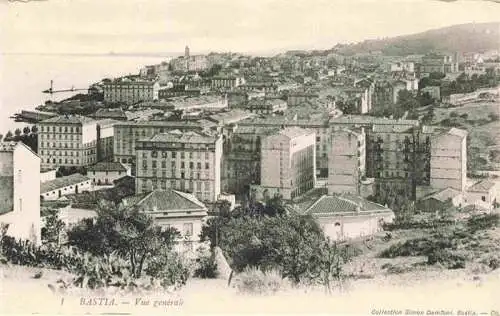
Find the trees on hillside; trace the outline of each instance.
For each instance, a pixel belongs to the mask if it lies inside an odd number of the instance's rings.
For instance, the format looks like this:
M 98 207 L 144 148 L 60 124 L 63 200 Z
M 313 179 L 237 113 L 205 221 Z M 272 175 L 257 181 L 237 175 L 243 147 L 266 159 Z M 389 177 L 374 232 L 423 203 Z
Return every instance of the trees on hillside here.
M 131 273 L 134 277 L 140 277 L 145 266 L 150 262 L 157 260 L 162 256 L 169 256 L 172 249 L 179 234 L 175 229 L 169 228 L 164 230 L 160 227 L 154 224 L 153 220 L 149 215 L 134 208 L 119 207 L 112 203 L 102 203 L 98 210 L 98 215 L 96 220 L 85 220 L 68 232 L 68 243 L 82 250 L 93 254 L 99 256 L 116 251 L 116 252 L 129 261 Z M 159 273 L 160 271 L 154 270 Z
M 325 278 L 325 273 L 332 275 L 341 273 L 335 269 L 331 269 L 335 261 L 343 262 L 348 259 L 345 252 L 338 251 L 334 256 L 332 252 L 332 247 L 343 248 L 327 240 L 322 230 L 312 217 L 293 212 L 288 214 L 285 209 L 281 199 L 277 197 L 268 202 L 266 206 L 274 211 L 256 211 L 256 205 L 251 205 L 232 213 L 228 216 L 220 216 L 209 219 L 202 229 L 201 239 L 210 242 L 212 246 L 218 245 L 224 252 L 231 263 L 232 268 L 238 272 L 242 271 L 247 267 L 257 267 L 264 270 L 279 269 L 282 275 L 297 283 L 305 279 L 321 282 L 330 278 Z M 344 256 L 339 261 L 339 256 Z

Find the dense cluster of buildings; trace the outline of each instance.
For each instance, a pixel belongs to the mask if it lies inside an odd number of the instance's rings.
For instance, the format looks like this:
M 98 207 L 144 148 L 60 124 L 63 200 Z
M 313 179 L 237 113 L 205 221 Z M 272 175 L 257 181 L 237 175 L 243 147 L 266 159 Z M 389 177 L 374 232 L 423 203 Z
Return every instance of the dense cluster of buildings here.
M 302 197 L 310 190 L 321 187 L 327 192 L 304 212 L 316 216 L 324 229 L 334 238 L 349 238 L 378 231 L 381 221 L 390 221 L 395 216 L 388 207 L 365 200 L 377 196 L 380 200 L 401 199 L 417 200 L 419 188 L 433 189 L 432 204 L 447 195 L 462 203 L 472 203 L 478 199 L 487 204 L 494 204 L 495 198 L 488 183 L 467 187 L 467 132 L 463 130 L 422 125 L 420 121 L 370 116 L 373 111 L 395 107 L 401 90 L 419 94 L 419 79 L 437 72 L 445 74 L 458 72 L 458 57 L 434 54 L 379 64 L 378 68 L 362 59 L 335 54 L 313 55 L 302 52 L 290 52 L 270 58 L 257 58 L 236 54 L 191 55 L 187 46 L 184 55 L 161 64 L 142 68 L 139 75 L 102 81 L 104 104 L 112 105 L 114 109 L 102 108 L 89 117 L 74 115 L 51 115 L 38 124 L 38 152 L 34 153 L 21 144 L 2 144 L 1 148 L 1 212 L 15 214 L 24 212 L 33 201 L 52 200 L 110 185 L 122 177 L 134 177 L 136 195 L 122 201 L 127 206 L 135 205 L 149 211 L 164 226 L 173 225 L 194 241 L 201 228 L 201 222 L 207 215 L 207 207 L 231 194 L 238 200 L 248 197 L 263 201 L 278 194 L 290 202 Z M 60 167 L 86 167 L 87 175 L 73 175 L 36 181 L 36 188 L 17 190 L 27 174 L 36 175 Z M 439 91 L 429 85 L 426 90 L 436 101 L 441 98 Z M 25 226 L 19 234 L 26 237 L 31 233 Z M 342 113 L 340 106 L 351 111 Z

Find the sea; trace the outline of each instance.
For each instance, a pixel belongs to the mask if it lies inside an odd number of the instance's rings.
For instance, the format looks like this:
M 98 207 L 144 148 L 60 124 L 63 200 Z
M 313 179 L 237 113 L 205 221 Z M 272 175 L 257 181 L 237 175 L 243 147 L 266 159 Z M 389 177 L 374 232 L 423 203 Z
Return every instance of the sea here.
M 80 55 L 76 54 L 70 55 L 66 54 L 56 55 L 32 54 L 0 54 L 0 134 L 5 135 L 9 129 L 13 132 L 17 128 L 22 128 L 29 124 L 15 121 L 9 117 L 23 110 L 33 110 L 39 105 L 44 104 L 47 100 L 58 101 L 67 98 L 78 92 L 71 92 L 55 93 L 51 95 L 42 93 L 42 91 L 50 88 L 50 81 L 53 80 L 53 90 L 78 89 L 86 89 L 93 83 L 98 82 L 104 78 L 111 78 L 131 74 L 137 74 L 142 66 L 157 64 L 167 59 L 169 56 L 129 55 Z

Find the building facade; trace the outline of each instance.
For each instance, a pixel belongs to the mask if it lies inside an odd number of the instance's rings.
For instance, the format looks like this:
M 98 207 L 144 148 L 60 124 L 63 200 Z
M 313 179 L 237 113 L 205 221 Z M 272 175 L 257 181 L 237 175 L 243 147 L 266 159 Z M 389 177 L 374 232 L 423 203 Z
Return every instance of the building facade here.
M 81 167 L 90 165 L 96 163 L 98 159 L 98 147 L 97 122 L 89 118 L 81 116 L 59 116 L 39 122 L 38 143 L 38 153 L 41 159 L 41 165 L 43 169 L 63 166 L 68 167 L 74 166 Z
M 132 104 L 145 101 L 151 101 L 158 100 L 159 96 L 160 85 L 158 81 L 134 80 L 116 79 L 112 81 L 104 82 L 103 86 L 104 96 L 104 102 Z
M 180 234 L 176 247 L 177 250 L 190 251 L 194 251 L 201 243 L 199 238 L 204 221 L 207 217 L 208 211 L 204 204 L 199 201 L 194 195 L 183 192 L 170 189 L 164 190 L 155 190 L 149 193 L 125 199 L 122 203 L 127 207 L 135 207 L 151 216 L 157 225 L 163 228 L 175 228 Z
M 356 131 L 344 129 L 332 133 L 331 139 L 332 143 L 329 157 L 328 194 L 331 195 L 335 193 L 347 193 L 360 195 L 360 182 L 365 174 L 365 137 L 363 128 Z
M 96 164 L 88 167 L 87 175 L 92 181 L 92 185 L 113 185 L 113 181 L 122 178 L 126 176 L 131 176 L 131 168 L 122 164 L 119 162 L 100 162 Z
M 181 132 L 177 130 L 169 132 L 157 134 L 151 137 L 140 140 L 136 143 L 136 193 L 150 192 L 157 189 L 172 189 L 192 193 L 199 199 L 203 201 L 216 202 L 221 191 L 222 145 L 222 135 L 210 136 L 193 132 Z
M 119 162 L 130 165 L 135 164 L 136 154 L 136 143 L 141 139 L 149 138 L 159 133 L 164 133 L 169 131 L 178 130 L 182 132 L 195 131 L 200 131 L 204 128 L 199 124 L 195 122 L 181 121 L 138 121 L 136 122 L 121 122 L 113 126 L 114 130 L 114 147 L 113 154 L 115 162 Z M 134 167 L 131 171 L 135 172 Z
M 316 179 L 316 162 L 315 133 L 312 131 L 294 127 L 296 128 L 287 128 L 280 130 L 277 134 L 266 137 L 262 142 L 261 155 L 261 187 L 270 191 L 281 194 L 284 199 L 292 199 L 301 195 L 315 187 Z
M 90 190 L 92 187 L 92 182 L 89 178 L 78 173 L 76 173 L 68 176 L 64 176 L 53 180 L 41 183 L 40 193 L 39 198 L 42 200 L 56 200 L 66 195 L 73 194 L 77 194 L 86 191 Z
M 22 143 L 0 142 L 0 223 L 9 225 L 7 231 L 7 235 L 13 237 L 32 241 L 37 244 L 41 243 L 40 199 L 40 158 L 30 149 Z
M 449 187 L 457 190 L 461 192 L 465 191 L 467 179 L 467 131 L 455 128 L 433 136 L 431 142 L 431 155 L 430 178 L 430 185 L 434 188 L 444 189 Z

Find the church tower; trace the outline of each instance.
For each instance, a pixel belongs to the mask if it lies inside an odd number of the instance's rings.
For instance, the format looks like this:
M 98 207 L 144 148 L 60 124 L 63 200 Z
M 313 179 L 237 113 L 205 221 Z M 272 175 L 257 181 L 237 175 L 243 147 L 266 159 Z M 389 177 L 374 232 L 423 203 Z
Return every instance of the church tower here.
M 185 48 L 185 58 L 189 58 L 190 54 L 189 48 L 187 45 Z

